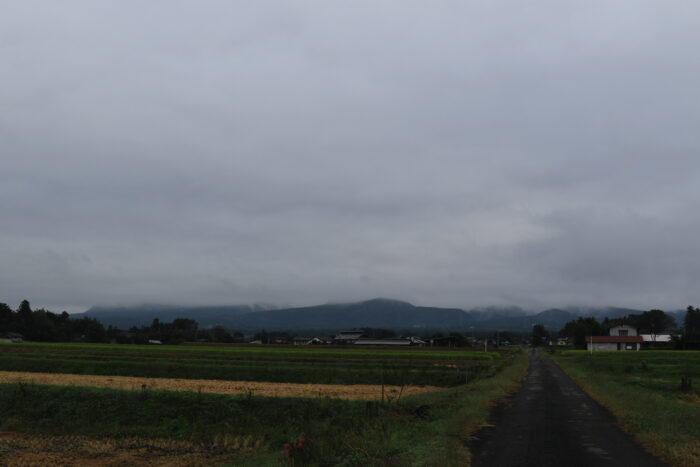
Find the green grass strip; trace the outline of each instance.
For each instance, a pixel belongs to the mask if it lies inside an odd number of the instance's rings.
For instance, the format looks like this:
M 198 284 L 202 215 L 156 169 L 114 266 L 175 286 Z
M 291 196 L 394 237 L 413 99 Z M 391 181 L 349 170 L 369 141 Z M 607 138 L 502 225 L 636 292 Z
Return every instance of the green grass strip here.
M 44 351 L 57 350 L 87 352 L 102 352 L 140 355 L 157 354 L 171 354 L 177 358 L 186 355 L 216 355 L 238 357 L 242 356 L 254 358 L 277 357 L 290 358 L 295 357 L 347 359 L 397 359 L 454 360 L 482 360 L 489 361 L 499 356 L 498 352 L 484 352 L 461 350 L 450 350 L 426 348 L 388 349 L 371 349 L 347 347 L 284 346 L 274 347 L 247 345 L 217 346 L 179 345 L 131 345 L 109 344 L 61 343 L 28 343 L 14 344 L 0 343 L 0 351 L 8 351 L 24 349 L 33 349 Z
M 650 351 L 628 352 L 595 352 L 592 356 L 583 351 L 570 351 L 550 356 L 580 386 L 595 399 L 610 410 L 616 417 L 622 428 L 633 436 L 641 445 L 671 465 L 686 466 L 700 466 L 700 397 L 697 389 L 681 390 L 681 377 L 688 374 L 696 385 L 700 384 L 700 352 Z

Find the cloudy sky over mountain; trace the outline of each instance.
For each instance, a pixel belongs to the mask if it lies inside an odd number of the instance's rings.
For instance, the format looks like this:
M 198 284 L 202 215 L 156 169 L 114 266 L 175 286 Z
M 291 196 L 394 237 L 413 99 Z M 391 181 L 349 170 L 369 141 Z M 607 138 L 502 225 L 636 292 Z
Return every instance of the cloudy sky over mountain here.
M 700 3 L 693 1 L 346 1 L 60 1 L 2 1 L 0 11 L 0 300 L 15 306 L 26 297 L 36 306 L 79 311 L 95 304 L 172 303 L 195 304 L 265 303 L 299 305 L 387 296 L 423 304 L 464 307 L 513 304 L 522 306 L 611 305 L 671 309 L 700 304 Z

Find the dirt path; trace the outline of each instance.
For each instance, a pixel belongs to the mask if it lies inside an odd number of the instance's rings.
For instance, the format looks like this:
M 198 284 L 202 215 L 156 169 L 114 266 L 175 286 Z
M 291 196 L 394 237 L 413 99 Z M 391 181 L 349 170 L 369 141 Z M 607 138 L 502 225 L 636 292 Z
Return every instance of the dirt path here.
M 382 397 L 382 385 L 336 385 L 264 382 L 157 378 L 46 373 L 0 371 L 0 382 L 31 382 L 39 384 L 101 387 L 132 390 L 152 389 L 182 391 L 200 391 L 204 393 L 229 394 L 249 394 L 274 397 L 326 397 L 346 399 L 378 399 Z M 396 386 L 384 386 L 384 396 L 395 399 L 400 395 L 404 396 L 434 391 L 442 388 L 427 386 L 407 386 L 403 388 Z
M 587 395 L 559 368 L 549 359 L 531 351 L 528 375 L 510 403 L 494 412 L 490 421 L 493 426 L 482 430 L 475 435 L 477 439 L 472 445 L 472 467 L 533 466 L 632 466 L 641 467 L 666 465 L 648 454 L 617 426 L 614 417 L 605 409 Z

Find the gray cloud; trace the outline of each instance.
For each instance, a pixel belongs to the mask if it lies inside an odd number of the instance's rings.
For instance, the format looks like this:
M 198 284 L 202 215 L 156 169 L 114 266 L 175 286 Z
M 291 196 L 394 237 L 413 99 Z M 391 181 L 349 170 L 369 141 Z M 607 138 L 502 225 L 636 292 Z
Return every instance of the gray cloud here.
M 699 7 L 695 2 L 615 1 L 600 2 L 332 2 L 86 2 L 9 2 L 0 20 L 0 139 L 3 153 L 0 174 L 0 300 L 14 304 L 26 297 L 38 305 L 80 310 L 94 304 L 154 302 L 304 304 L 390 295 L 419 303 L 465 307 L 498 304 L 527 306 L 600 305 L 677 308 L 696 303 L 699 172 Z

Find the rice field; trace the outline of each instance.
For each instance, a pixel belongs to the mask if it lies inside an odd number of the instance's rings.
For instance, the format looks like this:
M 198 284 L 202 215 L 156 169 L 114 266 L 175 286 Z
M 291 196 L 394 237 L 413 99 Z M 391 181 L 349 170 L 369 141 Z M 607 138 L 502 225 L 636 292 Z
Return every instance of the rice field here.
M 494 400 L 504 395 L 522 375 L 527 361 L 522 351 L 474 352 L 461 349 L 361 349 L 330 347 L 156 346 L 57 344 L 0 344 L 0 465 L 62 464 L 80 465 L 466 465 L 469 457 L 464 440 L 484 421 Z
M 365 349 L 322 347 L 196 346 L 147 346 L 82 344 L 0 344 L 0 371 L 14 371 L 156 378 L 167 378 L 337 385 L 377 385 L 453 387 L 481 377 L 486 377 L 504 362 L 498 353 L 457 350 L 437 350 L 420 348 L 398 349 Z

